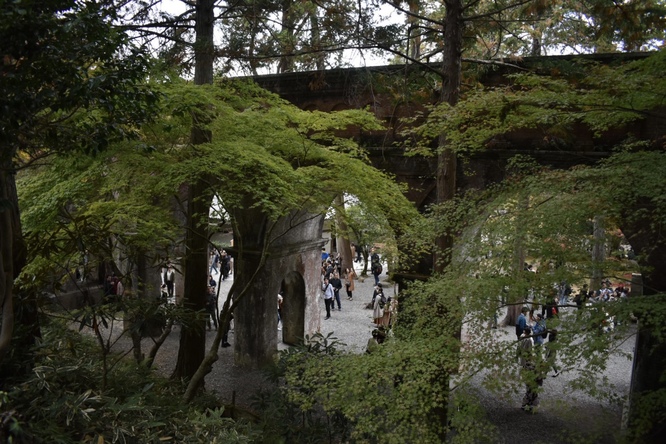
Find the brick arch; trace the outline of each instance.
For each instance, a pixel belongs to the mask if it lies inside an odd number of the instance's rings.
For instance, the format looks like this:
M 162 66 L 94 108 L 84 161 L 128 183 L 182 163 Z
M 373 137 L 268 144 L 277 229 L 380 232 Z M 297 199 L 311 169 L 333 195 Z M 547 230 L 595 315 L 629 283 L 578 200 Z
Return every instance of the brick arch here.
M 281 288 L 283 295 L 283 300 L 281 312 L 282 324 L 282 342 L 287 344 L 294 345 L 301 343 L 305 335 L 305 320 L 306 296 L 306 286 L 302 274 L 296 271 L 292 271 L 287 273 L 282 281 Z M 280 341 L 280 335 L 278 335 L 278 341 Z

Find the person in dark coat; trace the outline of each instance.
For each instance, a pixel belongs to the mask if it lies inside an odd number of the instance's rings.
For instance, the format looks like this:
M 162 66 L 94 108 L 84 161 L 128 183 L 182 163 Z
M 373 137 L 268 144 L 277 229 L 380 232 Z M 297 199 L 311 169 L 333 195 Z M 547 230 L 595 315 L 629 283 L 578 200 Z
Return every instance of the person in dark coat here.
M 335 302 L 337 302 L 339 312 L 340 310 L 341 312 L 341 306 L 340 291 L 342 288 L 342 283 L 337 272 L 334 272 L 332 277 L 329 279 L 329 283 L 333 286 L 334 292 L 334 296 Z
M 523 333 L 528 326 L 528 322 L 526 314 L 529 312 L 529 308 L 525 306 L 521 310 L 521 314 L 519 315 L 515 326 L 515 330 L 517 339 L 520 339 Z
M 549 295 L 546 301 L 542 306 L 542 314 L 546 319 L 550 319 L 558 317 L 559 311 L 557 298 L 557 294 L 555 290 L 552 290 Z

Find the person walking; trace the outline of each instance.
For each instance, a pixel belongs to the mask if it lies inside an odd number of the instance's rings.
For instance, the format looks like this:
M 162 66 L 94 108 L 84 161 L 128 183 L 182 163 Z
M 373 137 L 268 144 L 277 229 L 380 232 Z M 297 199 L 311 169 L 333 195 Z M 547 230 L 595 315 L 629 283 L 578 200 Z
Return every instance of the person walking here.
M 215 330 L 219 329 L 218 328 L 217 303 L 217 295 L 214 287 L 208 287 L 205 309 L 208 316 L 207 323 L 207 327 L 210 331 L 211 325 L 211 319 Z
M 345 287 L 347 295 L 349 301 L 353 301 L 353 293 L 355 286 L 356 273 L 353 268 L 345 268 Z
M 173 265 L 169 264 L 167 269 L 164 274 L 164 282 L 167 287 L 168 297 L 170 300 L 173 299 L 174 295 L 175 272 Z
M 543 383 L 543 379 L 539 374 L 536 363 L 534 346 L 532 338 L 532 331 L 530 327 L 526 326 L 522 334 L 518 343 L 518 356 L 521 367 L 521 375 L 526 387 L 526 392 L 522 400 L 521 409 L 528 412 L 534 412 L 539 405 L 538 392 Z
M 529 311 L 529 307 L 523 306 L 520 314 L 517 319 L 515 327 L 515 332 L 518 340 L 520 340 L 523 333 L 528 324 L 526 315 Z
M 341 306 L 340 291 L 342 288 L 342 283 L 339 277 L 339 275 L 337 271 L 333 272 L 333 276 L 329 279 L 329 283 L 333 286 L 334 292 L 334 301 L 337 302 L 339 312 L 340 310 L 341 312 Z
M 546 301 L 542 306 L 542 315 L 548 320 L 552 319 L 557 317 L 559 313 L 558 300 L 557 292 L 552 288 Z
M 230 273 L 230 258 L 226 251 L 222 250 L 219 262 L 220 262 L 220 271 L 222 274 L 222 280 L 225 281 Z
M 211 274 L 215 273 L 216 274 L 218 273 L 218 269 L 217 271 L 219 260 L 219 256 L 216 251 L 212 250 L 209 257 L 210 267 L 209 273 Z
M 324 282 L 322 286 L 324 302 L 325 303 L 326 315 L 325 320 L 330 319 L 331 315 L 331 307 L 334 302 L 334 290 L 328 279 L 324 279 Z
M 379 276 L 382 272 L 382 268 L 381 261 L 379 256 L 376 252 L 375 248 L 371 248 L 371 271 L 374 277 L 375 285 L 379 284 Z

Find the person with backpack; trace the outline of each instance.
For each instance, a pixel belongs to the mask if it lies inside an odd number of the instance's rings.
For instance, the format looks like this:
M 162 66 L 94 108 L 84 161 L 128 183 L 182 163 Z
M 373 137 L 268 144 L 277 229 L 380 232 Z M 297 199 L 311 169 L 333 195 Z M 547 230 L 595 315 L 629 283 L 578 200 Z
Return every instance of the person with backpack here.
M 521 409 L 528 412 L 533 412 L 539 405 L 539 388 L 543 383 L 543 377 L 538 373 L 537 368 L 531 327 L 526 326 L 522 333 L 518 343 L 518 357 L 521 368 L 521 378 L 525 384 L 526 392 L 522 400 Z
M 371 248 L 371 273 L 373 274 L 375 281 L 375 285 L 379 284 L 379 276 L 383 271 L 380 258 L 376 252 L 375 248 Z

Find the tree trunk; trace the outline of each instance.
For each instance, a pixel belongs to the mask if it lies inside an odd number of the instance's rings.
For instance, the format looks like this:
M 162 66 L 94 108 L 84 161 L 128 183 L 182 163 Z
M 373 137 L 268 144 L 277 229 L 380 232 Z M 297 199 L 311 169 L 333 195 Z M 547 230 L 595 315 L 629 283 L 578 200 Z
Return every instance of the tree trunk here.
M 0 310 L 2 310 L 2 325 L 0 331 L 0 362 L 12 346 L 14 324 L 19 323 L 25 327 L 26 334 L 14 343 L 14 348 L 19 350 L 28 351 L 33 344 L 35 339 L 41 335 L 38 319 L 36 295 L 25 295 L 21 303 L 20 309 L 14 305 L 14 282 L 26 263 L 26 249 L 22 233 L 12 154 L 10 149 L 3 147 L 0 159 Z M 20 311 L 20 318 L 15 315 Z
M 592 262 L 593 266 L 592 277 L 590 285 L 590 290 L 597 290 L 601 288 L 602 272 L 600 265 L 604 262 L 606 258 L 605 249 L 606 245 L 605 236 L 605 226 L 603 216 L 595 216 L 593 222 L 593 235 L 594 241 L 592 253 Z
M 212 201 L 212 194 L 205 180 L 201 179 L 188 186 L 186 248 L 187 253 L 184 260 L 184 280 L 183 303 L 185 308 L 195 311 L 204 311 L 207 287 L 208 257 L 208 226 L 207 222 L 210 205 Z M 214 21 L 214 0 L 199 0 L 196 4 L 195 72 L 194 81 L 196 85 L 213 84 L 214 45 L 213 39 Z M 203 316 L 197 316 L 192 322 L 182 325 L 177 363 L 171 378 L 189 379 L 195 374 L 205 355 L 205 320 Z M 195 111 L 193 115 L 193 126 L 191 134 L 191 142 L 193 146 L 210 142 L 212 138 L 210 131 L 204 128 L 206 124 L 205 112 L 199 113 Z
M 663 335 L 663 318 L 653 316 L 653 311 L 649 309 L 642 313 L 633 313 L 639 318 L 630 394 L 629 423 L 630 441 L 650 444 L 663 442 L 663 437 L 666 432 L 666 423 L 663 419 L 663 406 L 666 390 L 666 341 Z M 629 227 L 623 225 L 622 230 L 640 261 L 643 283 L 644 297 L 652 297 L 651 307 L 666 304 L 666 245 L 657 238 L 658 234 L 649 229 L 651 212 L 644 219 L 636 221 Z M 631 297 L 640 297 L 632 293 Z
M 457 104 L 460 95 L 462 52 L 462 38 L 464 26 L 462 0 L 445 0 L 446 12 L 444 27 L 444 45 L 442 68 L 442 82 L 441 101 L 453 106 Z M 445 133 L 441 134 L 438 143 L 438 159 L 436 179 L 437 203 L 441 204 L 454 198 L 456 191 L 457 160 L 455 152 L 449 144 Z M 446 441 L 446 432 L 448 421 L 448 398 L 449 374 L 447 369 L 441 368 L 437 374 L 433 386 L 443 387 L 440 404 L 433 406 L 433 416 L 436 420 L 442 442 Z M 435 241 L 436 247 L 434 257 L 434 270 L 435 274 L 443 272 L 450 262 L 453 244 L 453 233 L 442 233 Z M 462 324 L 460 324 L 456 334 L 459 338 Z
M 454 106 L 458 103 L 460 94 L 461 74 L 462 36 L 464 24 L 462 15 L 463 11 L 461 0 L 445 0 L 446 10 L 444 37 L 445 46 L 443 53 L 441 102 Z M 457 157 L 454 151 L 449 145 L 446 134 L 441 134 L 438 143 L 439 150 L 436 177 L 436 197 L 439 204 L 446 202 L 454 198 L 456 190 Z M 453 243 L 452 232 L 439 235 L 435 242 L 436 246 L 434 261 L 434 273 L 441 273 L 450 262 Z
M 516 221 L 515 226 L 516 229 L 515 234 L 512 266 L 513 284 L 509 290 L 508 299 L 508 306 L 506 316 L 500 323 L 502 327 L 515 325 L 520 314 L 523 304 L 520 302 L 525 300 L 525 290 L 523 286 L 518 284 L 523 280 L 524 273 L 530 273 L 524 270 L 524 265 L 526 260 L 524 226 L 525 226 L 524 217 L 529 205 L 529 194 L 524 194 L 521 198 L 518 204 Z
M 13 282 L 14 278 L 13 261 L 13 252 L 14 226 L 12 222 L 13 216 L 14 204 L 11 200 L 8 191 L 10 179 L 10 175 L 11 161 L 4 162 L 0 171 L 0 273 L 0 307 L 2 310 L 2 326 L 0 332 L 0 362 L 9 350 L 13 336 L 14 318 L 13 295 Z
M 292 72 L 294 69 L 294 57 L 293 53 L 295 49 L 293 45 L 294 31 L 294 18 L 292 10 L 293 4 L 293 0 L 281 0 L 281 30 L 285 40 L 281 42 L 280 53 L 281 55 L 277 71 L 280 73 Z
M 336 211 L 336 223 L 337 227 L 336 231 L 337 235 L 336 240 L 337 250 L 341 255 L 342 272 L 344 273 L 344 268 L 353 268 L 353 260 L 349 238 L 349 230 L 343 216 L 338 213 L 339 211 L 344 212 L 344 202 L 341 195 L 335 198 L 335 206 L 340 209 Z
M 408 56 L 414 60 L 419 60 L 421 56 L 421 30 L 419 29 L 420 21 L 418 17 L 420 14 L 420 0 L 408 0 L 408 6 L 411 14 L 407 15 L 408 35 Z M 410 63 L 409 59 L 406 63 Z

